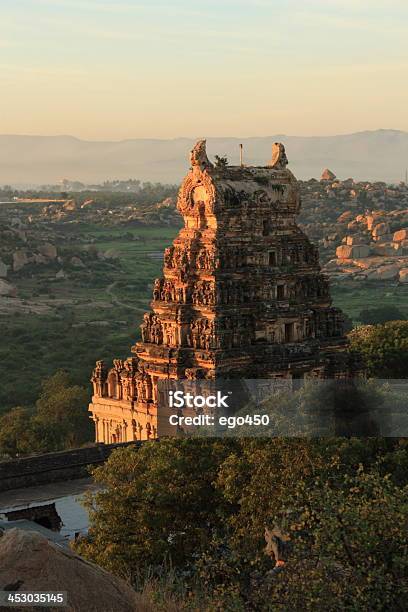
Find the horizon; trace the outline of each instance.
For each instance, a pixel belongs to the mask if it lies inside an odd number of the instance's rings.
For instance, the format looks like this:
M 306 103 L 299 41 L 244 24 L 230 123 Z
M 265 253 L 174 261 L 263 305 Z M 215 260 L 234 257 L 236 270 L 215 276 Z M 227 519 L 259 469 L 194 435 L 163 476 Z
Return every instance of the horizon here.
M 376 129 L 358 130 L 352 132 L 321 134 L 291 134 L 278 132 L 274 134 L 238 136 L 230 135 L 204 135 L 200 136 L 196 135 L 187 136 L 161 137 L 151 137 L 147 136 L 141 137 L 125 137 L 118 139 L 102 137 L 98 138 L 84 138 L 74 134 L 64 133 L 47 134 L 31 133 L 0 133 L 0 137 L 35 138 L 70 138 L 85 142 L 122 142 L 134 140 L 165 141 L 186 140 L 213 139 L 233 139 L 238 140 L 242 138 L 243 140 L 248 139 L 289 138 L 314 138 L 318 139 L 343 137 L 365 134 L 383 132 L 390 132 L 408 134 L 408 130 L 393 128 L 374 128 Z
M 190 148 L 203 136 L 167 138 L 128 138 L 120 140 L 86 140 L 70 135 L 11 135 L 0 135 L 0 184 L 26 186 L 58 184 L 63 178 L 89 184 L 97 184 L 107 180 L 126 180 L 132 177 L 145 182 L 178 183 L 187 172 Z M 347 134 L 312 136 L 288 136 L 281 133 L 262 137 L 222 136 L 206 137 L 208 154 L 211 158 L 216 155 L 226 156 L 231 165 L 237 164 L 239 159 L 238 143 L 244 144 L 244 161 L 246 165 L 262 166 L 270 159 L 272 143 L 279 141 L 285 145 L 291 169 L 298 178 L 304 180 L 319 176 L 324 168 L 329 167 L 340 179 L 352 176 L 355 180 L 372 181 L 381 180 L 390 183 L 397 183 L 404 179 L 408 161 L 408 131 L 382 128 L 378 130 L 366 130 Z

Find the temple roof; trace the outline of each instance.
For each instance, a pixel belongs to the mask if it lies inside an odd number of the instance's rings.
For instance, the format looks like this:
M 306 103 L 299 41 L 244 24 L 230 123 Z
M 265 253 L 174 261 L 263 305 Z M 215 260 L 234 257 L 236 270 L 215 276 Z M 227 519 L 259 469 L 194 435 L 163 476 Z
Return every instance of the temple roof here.
M 202 170 L 214 170 L 233 171 L 245 169 L 271 169 L 280 171 L 285 170 L 288 163 L 284 145 L 281 143 L 273 143 L 272 148 L 272 158 L 263 166 L 250 166 L 246 165 L 232 166 L 227 163 L 223 164 L 215 165 L 208 159 L 206 148 L 206 140 L 202 139 L 197 142 L 190 154 L 190 161 L 192 168 L 198 167 Z

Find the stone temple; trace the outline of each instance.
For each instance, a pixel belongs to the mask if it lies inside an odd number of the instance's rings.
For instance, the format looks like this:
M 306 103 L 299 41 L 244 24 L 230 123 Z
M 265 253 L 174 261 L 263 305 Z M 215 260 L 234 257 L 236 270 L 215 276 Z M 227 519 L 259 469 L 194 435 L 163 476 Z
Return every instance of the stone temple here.
M 177 205 L 185 224 L 171 246 L 165 250 L 163 276 L 154 281 L 153 300 L 141 326 L 141 340 L 132 347 L 133 356 L 125 360 L 117 359 L 110 370 L 99 360 L 92 375 L 93 397 L 89 408 L 95 423 L 96 441 L 108 443 L 157 438 L 157 383 L 158 379 L 279 378 L 297 379 L 306 377 L 343 378 L 354 376 L 354 366 L 348 353 L 341 311 L 331 305 L 328 281 L 321 272 L 317 249 L 295 223 L 301 204 L 297 181 L 289 169 L 284 146 L 278 143 L 273 144 L 271 161 L 260 167 L 230 166 L 221 158 L 213 165 L 206 155 L 206 142 L 202 140 L 197 143 L 191 153 L 191 168 L 180 188 Z

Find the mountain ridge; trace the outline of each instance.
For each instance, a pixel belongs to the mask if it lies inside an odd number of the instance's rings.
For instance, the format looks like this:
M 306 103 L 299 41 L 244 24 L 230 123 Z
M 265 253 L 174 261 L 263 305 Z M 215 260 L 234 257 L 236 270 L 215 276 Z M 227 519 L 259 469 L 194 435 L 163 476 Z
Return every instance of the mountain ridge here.
M 170 139 L 144 138 L 132 138 L 120 140 L 84 140 L 72 135 L 54 135 L 50 136 L 34 135 L 2 134 L 0 138 L 0 184 L 26 185 L 54 184 L 65 178 L 90 183 L 98 183 L 110 179 L 137 178 L 144 181 L 179 182 L 188 169 L 188 153 L 197 138 L 181 137 Z M 270 159 L 272 143 L 279 139 L 285 144 L 291 169 L 299 179 L 319 178 L 323 168 L 328 167 L 340 178 L 352 177 L 358 180 L 382 180 L 388 182 L 398 182 L 403 179 L 408 162 L 408 131 L 389 129 L 378 129 L 331 136 L 291 136 L 280 134 L 252 137 L 207 137 L 207 148 L 210 156 L 226 154 L 231 164 L 237 164 L 239 156 L 238 143 L 244 144 L 244 164 L 263 165 Z

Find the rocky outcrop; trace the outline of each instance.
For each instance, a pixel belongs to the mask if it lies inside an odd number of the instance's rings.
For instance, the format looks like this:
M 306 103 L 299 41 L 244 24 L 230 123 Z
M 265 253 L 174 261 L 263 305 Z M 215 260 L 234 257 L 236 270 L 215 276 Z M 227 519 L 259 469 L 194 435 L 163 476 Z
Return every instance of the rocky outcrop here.
M 404 268 L 400 269 L 399 274 L 399 281 L 402 283 L 408 283 L 408 267 L 406 268 Z
M 321 176 L 321 180 L 324 181 L 333 181 L 336 179 L 336 175 L 330 170 L 327 168 L 325 169 L 324 169 Z
M 57 258 L 57 250 L 55 246 L 49 243 L 47 243 L 37 247 L 34 252 L 30 252 L 24 249 L 19 249 L 13 253 L 13 271 L 17 272 L 29 264 L 40 265 L 45 265 L 53 261 Z
M 1 259 L 0 262 L 0 278 L 6 278 L 7 276 L 8 271 L 8 267 Z
M 5 281 L 0 279 L 0 296 L 7 297 L 16 297 L 17 293 L 16 287 L 15 287 L 11 284 Z
M 14 271 L 18 271 L 28 264 L 30 260 L 26 251 L 24 250 L 18 250 L 13 253 L 13 269 Z
M 73 200 L 67 200 L 62 206 L 63 210 L 71 212 L 77 210 L 77 203 Z
M 378 240 L 381 237 L 385 235 L 389 235 L 390 231 L 388 223 L 381 222 L 383 223 L 379 223 L 373 227 L 372 232 L 372 236 L 374 240 Z
M 12 529 L 0 536 L 0 590 L 35 591 L 66 591 L 68 595 L 68 605 L 63 609 L 72 612 L 130 612 L 140 609 L 141 603 L 139 596 L 122 580 L 113 576 L 104 570 L 69 551 L 53 544 L 37 532 Z
M 335 247 L 335 253 L 337 260 L 329 260 L 325 267 L 327 272 L 339 278 L 347 278 L 364 279 L 380 281 L 392 281 L 400 279 L 400 282 L 406 282 L 404 273 L 399 277 L 399 271 L 405 269 L 408 265 L 408 230 L 406 226 L 408 219 L 408 209 L 387 211 L 381 210 L 369 211 L 355 215 L 348 209 L 337 218 L 336 231 L 327 235 L 323 242 L 324 247 Z M 346 229 L 343 223 L 347 223 Z M 402 229 L 396 229 L 399 225 Z
M 57 259 L 57 249 L 53 244 L 49 243 L 46 243 L 38 247 L 38 250 L 40 254 L 41 254 L 48 259 L 53 260 Z
M 85 265 L 82 260 L 78 257 L 77 256 L 73 256 L 70 260 L 70 264 L 75 267 L 78 268 L 84 268 L 85 266 Z
M 319 181 L 311 179 L 301 182 L 302 206 L 300 217 L 300 225 L 319 247 L 322 261 L 326 263 L 335 257 L 336 249 L 343 244 L 350 246 L 365 244 L 370 247 L 370 255 L 374 254 L 378 257 L 399 257 L 408 255 L 408 236 L 404 233 L 398 233 L 408 228 L 408 186 L 404 183 L 393 186 L 380 182 L 357 182 L 352 179 Z
M 404 228 L 394 233 L 393 237 L 393 241 L 396 242 L 401 242 L 407 240 L 408 240 L 408 229 Z
M 399 277 L 399 269 L 397 265 L 390 264 L 388 265 L 384 265 L 377 268 L 371 271 L 368 271 L 367 278 L 373 280 L 391 280 L 395 279 Z
M 339 246 L 336 250 L 336 254 L 339 259 L 355 259 L 368 257 L 370 253 L 370 248 L 366 245 L 358 244 L 356 245 L 345 245 Z

